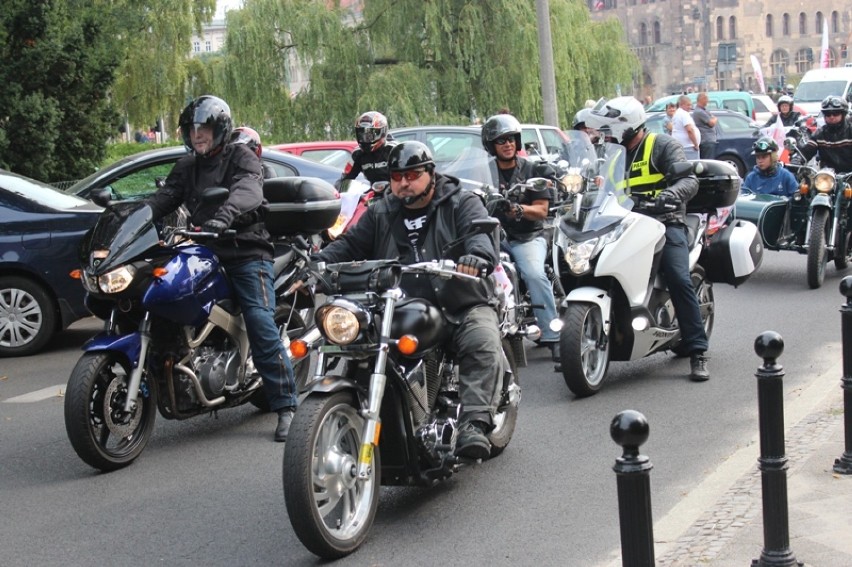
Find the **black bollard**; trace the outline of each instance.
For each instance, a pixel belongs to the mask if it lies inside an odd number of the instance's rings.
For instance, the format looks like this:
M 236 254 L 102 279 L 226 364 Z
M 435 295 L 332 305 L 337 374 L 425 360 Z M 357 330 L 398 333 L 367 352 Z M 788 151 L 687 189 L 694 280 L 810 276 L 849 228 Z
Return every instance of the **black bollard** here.
M 610 433 L 613 440 L 623 448 L 623 455 L 617 459 L 613 469 L 617 475 L 617 486 L 623 567 L 646 567 L 655 565 L 649 472 L 653 467 L 648 457 L 639 453 L 639 447 L 648 440 L 649 430 L 648 423 L 644 415 L 634 410 L 625 410 L 616 415 L 610 425 Z
M 842 358 L 843 366 L 843 376 L 841 380 L 841 384 L 843 391 L 845 447 L 843 455 L 834 462 L 833 470 L 840 474 L 852 474 L 852 275 L 842 278 L 840 285 L 840 293 L 846 297 L 846 304 L 841 307 Z
M 752 561 L 752 567 L 777 566 L 794 567 L 799 565 L 789 546 L 789 534 L 786 472 L 788 468 L 788 460 L 785 454 L 783 390 L 784 369 L 776 361 L 783 351 L 784 344 L 781 335 L 772 331 L 765 331 L 758 336 L 754 343 L 755 352 L 765 361 L 757 371 L 760 441 L 759 469 L 761 470 L 762 486 L 764 546 L 760 558 Z

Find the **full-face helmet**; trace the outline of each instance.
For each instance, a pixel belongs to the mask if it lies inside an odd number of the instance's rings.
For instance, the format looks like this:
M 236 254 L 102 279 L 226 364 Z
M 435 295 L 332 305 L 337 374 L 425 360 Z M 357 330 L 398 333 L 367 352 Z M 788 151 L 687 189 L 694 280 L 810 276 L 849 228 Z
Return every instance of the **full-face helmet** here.
M 373 152 L 382 146 L 386 140 L 388 129 L 388 122 L 386 117 L 381 113 L 374 111 L 369 111 L 360 115 L 356 121 L 355 128 L 356 140 L 363 152 Z
M 516 151 L 521 149 L 521 126 L 518 120 L 513 116 L 509 114 L 499 114 L 489 118 L 482 127 L 481 132 L 481 138 L 483 147 L 491 156 L 496 156 L 495 143 L 498 139 L 507 138 L 514 138 Z
M 614 98 L 608 101 L 600 108 L 593 109 L 587 121 L 586 125 L 602 131 L 603 135 L 614 138 L 617 143 L 626 144 L 636 136 L 643 129 L 646 119 L 646 114 L 642 103 L 632 96 L 623 96 Z
M 259 134 L 253 129 L 249 127 L 239 127 L 234 129 L 231 139 L 231 143 L 238 144 L 245 144 L 259 157 L 261 157 L 262 151 L 262 144 Z
M 195 153 L 190 136 L 191 130 L 199 126 L 210 126 L 213 131 L 213 148 L 204 155 L 209 155 L 219 149 L 229 140 L 232 129 L 232 122 L 230 108 L 222 99 L 214 96 L 205 95 L 198 98 L 189 103 L 181 113 L 179 123 L 182 138 L 185 145 L 191 152 Z

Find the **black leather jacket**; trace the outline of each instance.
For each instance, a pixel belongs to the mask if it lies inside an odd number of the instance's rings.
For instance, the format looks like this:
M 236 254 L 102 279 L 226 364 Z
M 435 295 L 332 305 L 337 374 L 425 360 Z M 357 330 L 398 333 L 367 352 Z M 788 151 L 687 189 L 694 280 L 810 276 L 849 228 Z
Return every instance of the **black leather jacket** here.
M 326 263 L 397 258 L 404 264 L 414 263 L 414 256 L 403 221 L 401 200 L 389 193 L 385 198 L 375 202 L 353 228 L 315 255 L 312 259 Z M 425 209 L 427 215 L 426 232 L 420 238 L 421 247 L 420 254 L 423 260 L 442 259 L 441 253 L 444 246 L 465 233 L 474 220 L 487 218 L 488 214 L 480 198 L 472 192 L 463 191 L 457 178 L 436 173 L 435 195 Z M 450 321 L 456 321 L 459 315 L 471 307 L 486 304 L 495 305 L 493 287 L 488 281 L 472 282 L 468 280 L 429 278 L 439 306 Z M 460 255 L 472 254 L 490 262 L 492 266 L 498 265 L 492 238 L 483 234 L 466 239 L 451 259 L 457 260 Z
M 386 141 L 382 146 L 375 151 L 371 152 L 366 152 L 359 147 L 353 150 L 350 160 L 345 169 L 343 174 L 337 184 L 339 189 L 340 182 L 347 179 L 354 179 L 362 172 L 371 184 L 380 181 L 389 181 L 388 159 L 392 148 L 394 147 L 395 143 L 391 141 Z
M 269 233 L 261 223 L 269 206 L 263 196 L 262 185 L 263 181 L 261 160 L 244 144 L 228 144 L 215 156 L 203 158 L 190 154 L 178 160 L 165 181 L 165 185 L 145 201 L 153 210 L 154 219 L 159 219 L 185 204 L 191 215 L 193 225 L 200 226 L 206 221 L 215 218 L 237 231 L 237 236 L 225 237 L 205 243 L 214 251 L 222 262 L 235 264 L 258 259 L 271 259 L 273 251 Z M 220 206 L 199 208 L 200 197 L 203 190 L 210 187 L 227 187 L 231 191 L 227 201 Z
M 788 127 L 795 126 L 797 121 L 802 117 L 798 111 L 793 110 L 785 115 L 780 113 L 772 115 L 763 126 L 763 128 L 773 126 L 776 122 L 780 115 L 783 126 Z
M 799 148 L 804 156 L 808 161 L 818 153 L 821 167 L 831 167 L 837 172 L 847 172 L 852 171 L 852 123 L 845 118 L 839 125 L 829 127 L 825 125 L 818 129 L 807 143 Z

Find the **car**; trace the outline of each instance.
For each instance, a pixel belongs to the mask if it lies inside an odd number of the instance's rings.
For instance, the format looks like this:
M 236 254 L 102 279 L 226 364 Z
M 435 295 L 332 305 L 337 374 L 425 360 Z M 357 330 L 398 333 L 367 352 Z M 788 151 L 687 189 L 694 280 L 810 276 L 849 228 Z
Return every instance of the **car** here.
M 83 236 L 97 221 L 102 209 L 89 201 L 63 192 L 49 185 L 4 170 L 0 170 L 0 251 L 0 357 L 23 356 L 35 354 L 44 348 L 58 332 L 80 319 L 91 315 L 84 303 L 84 290 L 79 280 L 70 277 L 70 272 L 79 268 L 78 245 Z
M 754 104 L 754 120 L 761 125 L 766 123 L 773 116 L 778 113 L 777 105 L 768 95 L 760 94 L 751 94 Z
M 352 151 L 358 147 L 357 141 L 315 141 L 313 142 L 302 142 L 286 143 L 270 145 L 269 148 L 278 151 L 288 153 L 335 168 L 342 172 L 350 158 Z
M 739 112 L 746 116 L 756 121 L 755 113 L 756 109 L 754 100 L 751 94 L 741 91 L 707 91 L 708 99 L 708 110 L 724 109 Z M 676 103 L 681 95 L 675 94 L 656 99 L 647 109 L 647 112 L 664 112 L 668 103 Z M 687 94 L 694 106 L 697 99 L 698 93 Z
M 166 178 L 177 160 L 186 155 L 187 151 L 183 145 L 145 151 L 126 157 L 97 171 L 67 188 L 66 192 L 89 200 L 94 190 L 109 189 L 113 200 L 131 200 L 142 199 L 156 191 L 157 182 Z M 264 166 L 266 177 L 284 177 L 303 176 L 320 178 L 332 184 L 340 178 L 341 169 L 314 162 L 291 154 L 264 148 L 261 156 Z
M 744 115 L 738 112 L 722 110 L 712 110 L 711 114 L 717 117 L 718 142 L 714 159 L 727 162 L 734 166 L 742 179 L 755 166 L 755 157 L 751 155 L 753 142 L 759 137 L 759 125 Z M 663 133 L 663 126 L 664 112 L 649 112 L 646 122 L 646 127 L 649 132 Z

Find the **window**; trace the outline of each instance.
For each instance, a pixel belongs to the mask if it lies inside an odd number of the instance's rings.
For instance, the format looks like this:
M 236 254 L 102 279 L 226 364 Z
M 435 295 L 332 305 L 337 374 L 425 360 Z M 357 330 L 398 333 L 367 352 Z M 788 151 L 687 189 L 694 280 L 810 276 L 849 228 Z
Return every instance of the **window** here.
M 790 16 L 788 13 L 784 13 L 782 17 L 782 36 L 790 36 Z
M 646 23 L 642 22 L 639 27 L 639 45 L 647 45 L 647 27 Z
M 659 21 L 655 21 L 653 25 L 653 40 L 656 45 L 662 43 L 661 38 L 661 25 Z
M 799 35 L 807 35 L 807 15 L 802 11 L 799 15 Z
M 815 24 L 816 34 L 822 34 L 824 18 L 822 12 L 817 11 L 815 19 Z
M 813 59 L 813 53 L 811 48 L 801 48 L 796 53 L 795 58 L 796 74 L 802 74 L 811 69 Z
M 765 33 L 766 37 L 773 37 L 773 19 L 771 14 L 767 14 L 765 22 Z
M 782 75 L 787 75 L 787 69 L 789 62 L 789 56 L 787 52 L 781 49 L 778 49 L 772 53 L 770 60 L 771 77 L 779 77 Z
M 207 52 L 211 52 L 212 50 L 212 45 L 210 41 L 205 41 L 205 51 Z
M 716 40 L 724 40 L 724 18 L 720 16 L 716 20 Z
M 736 39 L 737 36 L 736 17 L 732 15 L 729 19 L 729 39 Z
M 832 33 L 839 33 L 840 29 L 839 28 L 839 15 L 837 11 L 833 11 L 831 14 L 831 21 L 830 28 Z
M 194 41 L 193 44 L 193 52 L 197 53 L 201 51 L 200 44 L 200 42 L 198 41 Z

